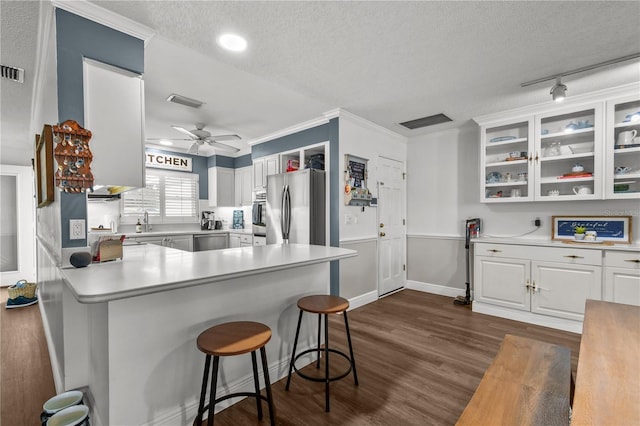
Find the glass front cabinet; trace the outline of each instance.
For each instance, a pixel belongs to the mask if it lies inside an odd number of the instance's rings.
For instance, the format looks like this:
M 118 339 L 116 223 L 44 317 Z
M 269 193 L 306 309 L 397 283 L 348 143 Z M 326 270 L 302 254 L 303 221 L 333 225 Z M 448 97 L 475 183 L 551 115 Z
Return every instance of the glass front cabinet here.
M 543 201 L 564 201 L 623 198 L 640 198 L 640 98 L 639 91 L 626 88 L 611 91 L 619 96 L 599 94 L 599 98 L 587 96 L 562 105 L 544 105 L 476 118 L 481 130 L 480 180 L 481 184 L 481 202 L 488 203 Z

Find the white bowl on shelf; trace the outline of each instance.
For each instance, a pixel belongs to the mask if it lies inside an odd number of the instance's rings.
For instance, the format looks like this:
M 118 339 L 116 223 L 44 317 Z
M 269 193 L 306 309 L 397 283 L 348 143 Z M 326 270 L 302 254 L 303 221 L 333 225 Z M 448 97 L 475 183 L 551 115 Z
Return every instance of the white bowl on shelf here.
M 592 142 L 584 142 L 580 143 L 570 144 L 571 149 L 573 152 L 573 154 L 577 154 L 593 152 L 594 147 L 594 143 Z

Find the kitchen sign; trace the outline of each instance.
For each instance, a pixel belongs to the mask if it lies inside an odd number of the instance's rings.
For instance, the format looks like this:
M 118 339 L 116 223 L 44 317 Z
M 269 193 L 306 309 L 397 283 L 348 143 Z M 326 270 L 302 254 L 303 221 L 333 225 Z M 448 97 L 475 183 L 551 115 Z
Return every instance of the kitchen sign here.
M 168 154 L 161 154 L 146 152 L 146 160 L 145 167 L 167 169 L 179 171 L 192 172 L 192 158 L 184 157 Z
M 631 216 L 552 216 L 552 240 L 572 240 L 577 226 L 583 227 L 588 231 L 594 231 L 597 233 L 596 242 L 608 241 L 629 244 L 631 243 Z

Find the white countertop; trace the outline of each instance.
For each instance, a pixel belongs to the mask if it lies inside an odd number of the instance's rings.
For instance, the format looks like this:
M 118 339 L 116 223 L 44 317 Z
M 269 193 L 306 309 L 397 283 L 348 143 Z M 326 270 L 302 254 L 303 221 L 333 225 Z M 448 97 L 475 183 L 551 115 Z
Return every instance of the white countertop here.
M 640 252 L 640 245 L 636 244 L 621 244 L 607 245 L 600 243 L 591 243 L 587 242 L 583 243 L 567 243 L 560 241 L 556 241 L 541 239 L 512 238 L 488 237 L 480 237 L 482 238 L 471 239 L 471 243 L 485 243 L 500 244 L 525 245 L 551 247 L 576 248 L 592 249 L 605 250 L 624 251 Z
M 283 244 L 246 247 L 196 252 L 190 252 L 150 244 L 123 247 L 123 259 L 88 266 L 84 268 L 61 268 L 62 276 L 79 302 L 84 303 L 96 303 L 103 302 L 236 278 L 356 256 L 357 251 L 334 247 L 292 244 Z
M 90 235 L 105 236 L 118 236 L 125 235 L 127 238 L 140 237 L 169 236 L 174 235 L 190 235 L 213 234 L 221 234 L 228 233 L 252 235 L 252 229 L 222 229 L 220 230 L 186 230 L 162 231 L 164 230 L 135 233 L 135 231 L 129 232 L 122 232 L 114 233 L 107 231 L 93 231 L 89 232 Z

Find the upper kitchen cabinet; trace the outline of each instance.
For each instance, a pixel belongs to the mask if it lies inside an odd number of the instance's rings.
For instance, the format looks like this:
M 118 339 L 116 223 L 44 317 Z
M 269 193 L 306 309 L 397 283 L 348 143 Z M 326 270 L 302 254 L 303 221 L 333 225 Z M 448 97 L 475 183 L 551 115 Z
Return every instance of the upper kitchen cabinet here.
M 566 201 L 623 198 L 637 198 L 640 190 L 640 84 L 631 84 L 567 99 L 562 105 L 548 103 L 474 118 L 480 126 L 481 148 L 481 201 L 485 203 L 531 201 Z
M 250 166 L 235 169 L 235 205 L 240 206 L 249 206 L 252 204 L 253 174 L 253 168 Z
M 542 114 L 536 116 L 536 139 L 534 163 L 536 185 L 536 199 L 549 201 L 562 200 L 602 199 L 603 166 L 603 111 L 602 102 L 578 107 L 573 107 Z
M 84 101 L 84 127 L 92 132 L 91 149 L 94 157 L 91 165 L 94 178 L 94 185 L 104 185 L 141 188 L 145 186 L 144 151 L 144 85 L 142 76 L 123 69 L 85 58 L 83 66 Z
M 494 202 L 513 202 L 532 201 L 534 197 L 533 184 L 533 118 L 526 119 L 514 119 L 497 122 L 483 127 L 481 134 L 482 148 L 481 156 L 482 172 L 482 200 L 487 203 Z
M 235 181 L 235 173 L 234 169 L 219 167 L 210 167 L 208 171 L 209 205 L 216 207 L 231 207 L 235 205 L 234 201 Z
M 324 158 L 325 154 L 325 142 L 317 145 L 311 145 L 303 148 L 285 152 L 280 154 L 280 167 L 277 173 L 281 173 L 293 171 L 300 169 L 309 168 L 324 170 L 325 166 Z
M 253 187 L 254 191 L 265 191 L 267 184 L 267 176 L 279 173 L 279 154 L 258 158 L 253 160 Z
M 633 95 L 616 98 L 607 102 L 606 110 L 607 122 L 607 132 L 605 138 L 606 169 L 605 192 L 607 198 L 638 198 L 640 191 L 640 97 L 637 93 Z

